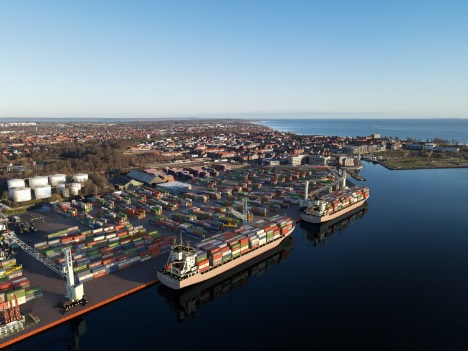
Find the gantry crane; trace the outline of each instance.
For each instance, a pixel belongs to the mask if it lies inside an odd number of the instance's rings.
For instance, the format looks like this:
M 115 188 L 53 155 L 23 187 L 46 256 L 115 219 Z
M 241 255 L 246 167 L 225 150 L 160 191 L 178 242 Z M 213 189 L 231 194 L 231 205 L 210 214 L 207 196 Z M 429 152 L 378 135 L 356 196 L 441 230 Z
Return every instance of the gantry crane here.
M 58 305 L 63 308 L 66 312 L 72 307 L 80 305 L 85 306 L 88 302 L 85 296 L 83 284 L 76 284 L 73 268 L 73 263 L 70 246 L 61 249 L 65 256 L 65 260 L 66 264 L 63 268 L 56 264 L 27 244 L 22 239 L 18 238 L 14 232 L 11 231 L 3 234 L 6 240 L 11 243 L 15 243 L 22 249 L 36 259 L 58 274 L 63 278 L 66 279 L 66 287 L 67 293 L 65 296 L 67 300 L 63 301 L 59 301 Z
M 345 171 L 341 174 L 329 167 L 330 172 L 334 174 L 337 179 L 332 182 L 321 187 L 311 192 L 310 193 L 308 189 L 309 183 L 307 180 L 305 183 L 305 187 L 304 198 L 299 201 L 300 208 L 307 207 L 311 198 L 316 195 L 322 192 L 327 191 L 331 192 L 331 189 L 335 186 L 343 188 L 343 189 L 347 187 L 346 182 L 346 173 Z
M 17 297 L 15 292 L 14 295 L 14 299 L 7 302 L 0 298 L 0 304 L 3 310 L 4 322 L 0 324 L 0 338 L 3 338 L 9 335 L 19 332 L 25 328 L 25 316 L 21 315 Z
M 242 198 L 241 202 L 235 202 L 234 201 L 233 206 L 235 205 L 242 206 L 243 211 L 241 213 L 233 208 L 232 206 L 227 207 L 227 210 L 236 217 L 242 220 L 244 225 L 245 224 L 249 221 L 250 213 L 248 207 L 248 198 L 244 197 L 246 198 Z

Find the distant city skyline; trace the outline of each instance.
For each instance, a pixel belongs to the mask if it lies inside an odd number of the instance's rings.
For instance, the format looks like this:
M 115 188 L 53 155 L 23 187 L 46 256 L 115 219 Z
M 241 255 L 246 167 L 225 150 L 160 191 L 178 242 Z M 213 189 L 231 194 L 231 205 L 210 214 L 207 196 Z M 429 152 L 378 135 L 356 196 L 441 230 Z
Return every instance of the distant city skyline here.
M 0 2 L 0 117 L 35 118 L 252 118 L 260 119 L 295 118 L 468 118 L 468 45 L 468 1 L 434 1 L 311 0 L 307 1 L 242 0 L 234 1 L 89 1 L 69 2 L 45 0 L 45 1 Z

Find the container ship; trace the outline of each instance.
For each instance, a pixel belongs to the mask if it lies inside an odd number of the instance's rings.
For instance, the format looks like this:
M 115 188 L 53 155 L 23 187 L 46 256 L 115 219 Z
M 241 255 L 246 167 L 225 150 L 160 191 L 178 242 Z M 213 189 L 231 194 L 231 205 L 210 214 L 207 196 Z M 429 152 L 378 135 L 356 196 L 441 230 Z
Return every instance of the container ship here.
M 329 194 L 313 200 L 306 200 L 301 213 L 301 219 L 305 221 L 305 222 L 318 224 L 327 222 L 338 218 L 362 206 L 367 200 L 370 194 L 369 188 L 366 186 L 355 186 L 350 188 L 340 189 Z
M 202 240 L 192 247 L 188 244 L 184 245 L 181 238 L 179 243 L 174 242 L 166 265 L 157 272 L 157 278 L 164 285 L 176 290 L 185 288 L 213 278 L 275 248 L 295 230 L 295 223 L 289 217 L 276 215 L 266 220 L 262 219 L 252 223 L 246 224 L 231 232 L 225 232 L 208 239 Z
M 217 298 L 224 293 L 230 290 L 247 285 L 250 278 L 260 275 L 267 270 L 280 263 L 290 255 L 293 245 L 293 236 L 290 235 L 276 247 L 244 263 L 239 265 L 228 271 L 196 285 L 179 290 L 172 289 L 162 284 L 158 285 L 158 294 L 164 297 L 169 305 L 173 306 L 176 313 L 176 317 L 177 321 L 181 321 L 187 318 L 197 316 L 199 307 Z
M 300 222 L 300 226 L 304 233 L 304 237 L 308 240 L 311 241 L 314 246 L 321 245 L 325 243 L 327 237 L 333 234 L 346 228 L 354 222 L 358 221 L 366 215 L 368 211 L 368 204 L 366 201 L 363 205 L 356 209 L 349 212 L 343 216 L 320 224 L 316 224 L 308 222 L 302 221 Z

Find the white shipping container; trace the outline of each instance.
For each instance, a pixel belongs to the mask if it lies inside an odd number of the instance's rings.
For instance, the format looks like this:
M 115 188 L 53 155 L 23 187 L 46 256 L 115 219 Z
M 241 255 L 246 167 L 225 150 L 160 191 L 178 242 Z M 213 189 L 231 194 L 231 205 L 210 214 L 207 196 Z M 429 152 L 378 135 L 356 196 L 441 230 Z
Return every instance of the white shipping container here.
M 17 298 L 18 304 L 20 305 L 26 303 L 26 298 L 24 295 L 23 297 Z
M 40 250 L 44 248 L 48 247 L 48 246 L 47 242 L 42 242 L 34 244 L 34 248 Z
M 82 278 L 90 275 L 91 273 L 89 269 L 85 270 L 84 270 L 78 273 L 77 272 L 77 277 L 80 278 Z
M 93 274 L 91 274 L 93 273 L 89 274 L 80 278 L 79 277 L 79 282 L 81 283 L 88 280 L 93 278 Z
M 120 260 L 118 266 L 120 267 L 125 265 L 128 264 L 129 264 L 129 260 L 127 259 L 125 259 L 121 261 Z

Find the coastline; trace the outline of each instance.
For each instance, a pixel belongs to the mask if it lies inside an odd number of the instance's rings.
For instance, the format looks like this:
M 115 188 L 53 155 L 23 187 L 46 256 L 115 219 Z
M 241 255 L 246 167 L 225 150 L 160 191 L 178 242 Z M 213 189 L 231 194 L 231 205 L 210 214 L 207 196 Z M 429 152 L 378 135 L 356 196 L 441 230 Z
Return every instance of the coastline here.
M 400 167 L 394 167 L 387 164 L 381 161 L 374 161 L 375 163 L 380 165 L 391 171 L 408 170 L 425 170 L 446 169 L 464 169 L 468 168 L 468 165 L 463 166 L 463 165 L 446 166 L 436 167 L 432 166 L 424 167 L 417 167 L 409 168 L 411 167 L 406 168 Z M 371 161 L 365 161 L 368 162 L 373 162 Z

